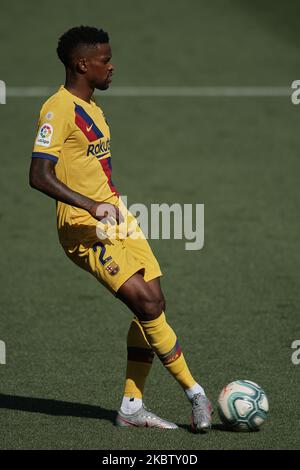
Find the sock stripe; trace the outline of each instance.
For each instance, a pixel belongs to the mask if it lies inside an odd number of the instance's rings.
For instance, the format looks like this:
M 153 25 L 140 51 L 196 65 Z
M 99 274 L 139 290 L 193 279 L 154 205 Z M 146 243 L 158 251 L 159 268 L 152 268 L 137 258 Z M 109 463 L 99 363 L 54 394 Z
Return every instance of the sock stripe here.
M 178 339 L 177 339 L 175 344 L 173 348 L 167 353 L 162 355 L 159 355 L 159 358 L 164 365 L 169 364 L 175 361 L 181 356 L 182 352 Z
M 127 359 L 130 361 L 147 363 L 151 364 L 153 361 L 155 355 L 154 354 L 153 350 L 144 348 L 132 347 L 128 347 L 127 350 Z

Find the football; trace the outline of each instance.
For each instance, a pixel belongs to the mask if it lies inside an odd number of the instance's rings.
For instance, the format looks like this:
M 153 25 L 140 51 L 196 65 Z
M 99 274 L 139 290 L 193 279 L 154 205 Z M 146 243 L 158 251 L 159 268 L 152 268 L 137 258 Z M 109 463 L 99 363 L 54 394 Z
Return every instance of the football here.
M 257 431 L 259 428 L 267 418 L 269 407 L 268 399 L 265 392 L 260 386 L 253 382 L 248 380 L 237 380 L 230 383 L 223 388 L 218 399 L 218 412 L 223 424 L 234 430 L 243 431 Z

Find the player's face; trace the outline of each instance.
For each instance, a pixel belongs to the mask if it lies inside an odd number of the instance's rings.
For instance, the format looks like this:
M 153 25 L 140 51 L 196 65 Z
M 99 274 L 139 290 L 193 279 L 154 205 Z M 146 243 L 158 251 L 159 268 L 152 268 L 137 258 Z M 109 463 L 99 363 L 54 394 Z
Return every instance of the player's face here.
M 109 44 L 97 44 L 95 48 L 93 48 L 92 52 L 88 60 L 87 69 L 87 78 L 92 86 L 92 87 L 97 89 L 104 90 L 108 88 L 111 81 L 112 73 L 114 69 L 111 62 L 112 54 L 111 49 Z

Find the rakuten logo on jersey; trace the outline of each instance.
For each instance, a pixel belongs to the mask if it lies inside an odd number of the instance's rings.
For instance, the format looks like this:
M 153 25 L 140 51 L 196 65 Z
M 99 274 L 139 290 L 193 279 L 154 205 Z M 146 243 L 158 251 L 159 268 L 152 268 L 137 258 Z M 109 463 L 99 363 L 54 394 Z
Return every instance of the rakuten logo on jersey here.
M 97 144 L 90 144 L 88 147 L 87 152 L 87 156 L 93 156 L 100 157 L 103 155 L 101 154 L 107 153 L 110 149 L 110 139 L 105 140 L 107 141 L 101 141 Z

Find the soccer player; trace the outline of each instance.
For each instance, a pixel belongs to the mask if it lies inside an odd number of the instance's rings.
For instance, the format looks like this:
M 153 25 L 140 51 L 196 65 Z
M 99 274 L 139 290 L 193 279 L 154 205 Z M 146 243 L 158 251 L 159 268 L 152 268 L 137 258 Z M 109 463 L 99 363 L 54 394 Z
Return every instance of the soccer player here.
M 175 333 L 168 323 L 165 314 L 165 302 L 160 283 L 161 269 L 135 218 L 124 205 L 111 178 L 110 132 L 104 114 L 92 98 L 95 89 L 105 90 L 109 87 L 113 73 L 112 54 L 107 33 L 94 27 L 80 26 L 71 29 L 62 35 L 58 42 L 57 53 L 66 70 L 65 84 L 43 104 L 40 114 L 37 135 L 34 146 L 30 170 L 30 185 L 56 200 L 58 233 L 60 242 L 67 256 L 76 264 L 90 273 L 118 298 L 127 305 L 134 315 L 127 337 L 127 366 L 123 399 L 115 423 L 120 426 L 155 427 L 175 429 L 177 425 L 157 416 L 145 407 L 142 400 L 145 383 L 155 354 L 183 389 L 191 404 L 192 411 L 191 424 L 194 431 L 202 432 L 211 427 L 211 405 L 203 390 L 190 373 Z

